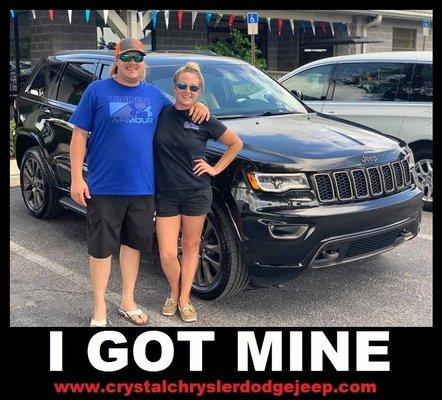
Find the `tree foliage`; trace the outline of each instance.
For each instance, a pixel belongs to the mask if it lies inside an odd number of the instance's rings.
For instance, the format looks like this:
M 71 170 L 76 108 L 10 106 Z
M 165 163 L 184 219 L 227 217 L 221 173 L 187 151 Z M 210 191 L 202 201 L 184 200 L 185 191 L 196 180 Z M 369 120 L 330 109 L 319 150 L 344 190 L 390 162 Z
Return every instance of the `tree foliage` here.
M 115 42 L 108 42 L 107 44 L 104 38 L 105 37 L 100 37 L 100 38 L 97 44 L 99 49 L 103 49 L 106 48 L 110 50 L 115 50 L 116 44 Z
M 218 55 L 238 58 L 251 63 L 251 44 L 249 38 L 245 36 L 237 29 L 232 29 L 230 35 L 230 37 L 226 39 L 219 38 L 213 43 L 207 46 L 196 46 L 195 49 L 200 50 L 209 50 L 213 51 Z M 256 66 L 263 70 L 267 69 L 267 65 L 266 61 L 262 56 L 262 51 L 255 49 Z

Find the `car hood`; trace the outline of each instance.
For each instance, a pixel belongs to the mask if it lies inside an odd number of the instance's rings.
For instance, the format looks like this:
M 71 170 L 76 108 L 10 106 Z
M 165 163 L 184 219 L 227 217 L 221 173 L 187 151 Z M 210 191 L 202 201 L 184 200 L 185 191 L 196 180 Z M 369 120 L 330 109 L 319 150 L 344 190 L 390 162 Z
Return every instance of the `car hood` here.
M 266 165 L 267 169 L 277 169 L 286 168 L 292 170 L 314 171 L 332 169 L 365 166 L 396 160 L 403 150 L 399 140 L 356 126 L 321 116 L 315 113 L 249 118 L 245 119 L 223 120 L 224 124 L 236 132 L 245 144 L 240 155 L 261 166 Z M 369 162 L 362 162 L 362 156 L 376 156 Z

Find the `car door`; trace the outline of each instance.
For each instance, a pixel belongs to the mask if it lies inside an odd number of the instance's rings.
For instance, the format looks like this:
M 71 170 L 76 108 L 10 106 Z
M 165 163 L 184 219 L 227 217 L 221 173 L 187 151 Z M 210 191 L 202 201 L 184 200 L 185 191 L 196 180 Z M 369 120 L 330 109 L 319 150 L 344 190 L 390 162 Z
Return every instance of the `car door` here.
M 406 107 L 404 119 L 399 134 L 400 138 L 408 143 L 412 143 L 421 140 L 425 140 L 432 141 L 432 116 L 433 106 L 432 102 L 433 94 L 433 67 L 431 63 L 423 63 L 415 65 L 409 99 Z
M 287 89 L 292 92 L 296 90 L 301 92 L 302 96 L 300 99 L 316 111 L 322 112 L 328 89 L 331 75 L 336 64 L 328 64 L 309 68 L 292 75 L 280 83 Z
M 68 62 L 62 72 L 55 100 L 48 100 L 51 111 L 50 118 L 47 122 L 53 138 L 51 149 L 51 155 L 55 163 L 60 182 L 64 190 L 69 190 L 71 181 L 70 166 L 70 157 L 69 152 L 72 133 L 74 126 L 68 122 L 88 85 L 96 78 L 97 62 L 93 61 L 84 61 Z M 84 166 L 83 170 L 85 175 L 86 168 Z
M 330 99 L 324 102 L 323 113 L 335 116 L 364 125 L 394 136 L 398 136 L 405 113 L 407 103 L 406 94 L 411 82 L 412 67 L 409 63 L 389 62 L 352 62 L 348 63 L 339 63 L 333 81 Z
M 48 60 L 40 63 L 36 68 L 35 74 L 31 78 L 27 85 L 17 100 L 17 107 L 19 111 L 19 119 L 25 129 L 36 134 L 40 141 L 46 141 L 47 134 L 44 132 L 45 126 L 44 122 L 50 111 L 47 102 L 55 97 L 56 89 L 60 71 L 62 67 L 62 63 L 58 63 Z

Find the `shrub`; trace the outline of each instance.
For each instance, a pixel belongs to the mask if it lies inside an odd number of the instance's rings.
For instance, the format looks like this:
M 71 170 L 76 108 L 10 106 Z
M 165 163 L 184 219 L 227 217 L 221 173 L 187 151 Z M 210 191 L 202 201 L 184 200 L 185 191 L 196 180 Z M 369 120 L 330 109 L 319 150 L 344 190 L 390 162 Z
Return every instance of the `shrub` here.
M 215 42 L 207 46 L 196 46 L 195 50 L 209 50 L 214 51 L 217 55 L 238 58 L 251 63 L 251 46 L 249 38 L 245 36 L 237 29 L 232 29 L 228 39 L 219 39 Z M 261 57 L 263 53 L 259 50 L 255 49 L 256 66 L 263 70 L 267 69 L 267 64 L 265 59 Z

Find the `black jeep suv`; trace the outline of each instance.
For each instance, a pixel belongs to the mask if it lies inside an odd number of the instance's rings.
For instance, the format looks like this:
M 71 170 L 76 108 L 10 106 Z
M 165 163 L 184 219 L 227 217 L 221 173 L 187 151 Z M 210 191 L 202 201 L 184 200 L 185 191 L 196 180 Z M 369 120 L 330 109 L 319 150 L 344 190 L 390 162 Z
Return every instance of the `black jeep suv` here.
M 172 77 L 177 68 L 191 60 L 199 63 L 207 83 L 202 99 L 214 115 L 239 134 L 244 143 L 244 148 L 228 169 L 213 180 L 214 202 L 206 221 L 201 244 L 201 259 L 193 288 L 195 294 L 208 300 L 235 293 L 252 283 L 267 284 L 292 278 L 307 267 L 324 267 L 360 259 L 386 251 L 416 236 L 419 230 L 422 209 L 421 192 L 415 183 L 413 154 L 404 142 L 364 127 L 314 112 L 266 74 L 246 62 L 214 55 L 166 53 L 147 54 L 147 80 L 160 87 L 172 98 Z M 30 213 L 37 218 L 51 218 L 67 208 L 86 213 L 69 198 L 70 178 L 69 144 L 73 127 L 68 121 L 88 84 L 94 80 L 107 78 L 114 56 L 110 51 L 62 51 L 41 61 L 32 74 L 17 98 L 18 124 L 16 132 L 16 155 L 21 174 L 21 188 L 25 204 Z M 205 156 L 213 165 L 224 149 L 222 144 L 210 141 Z

